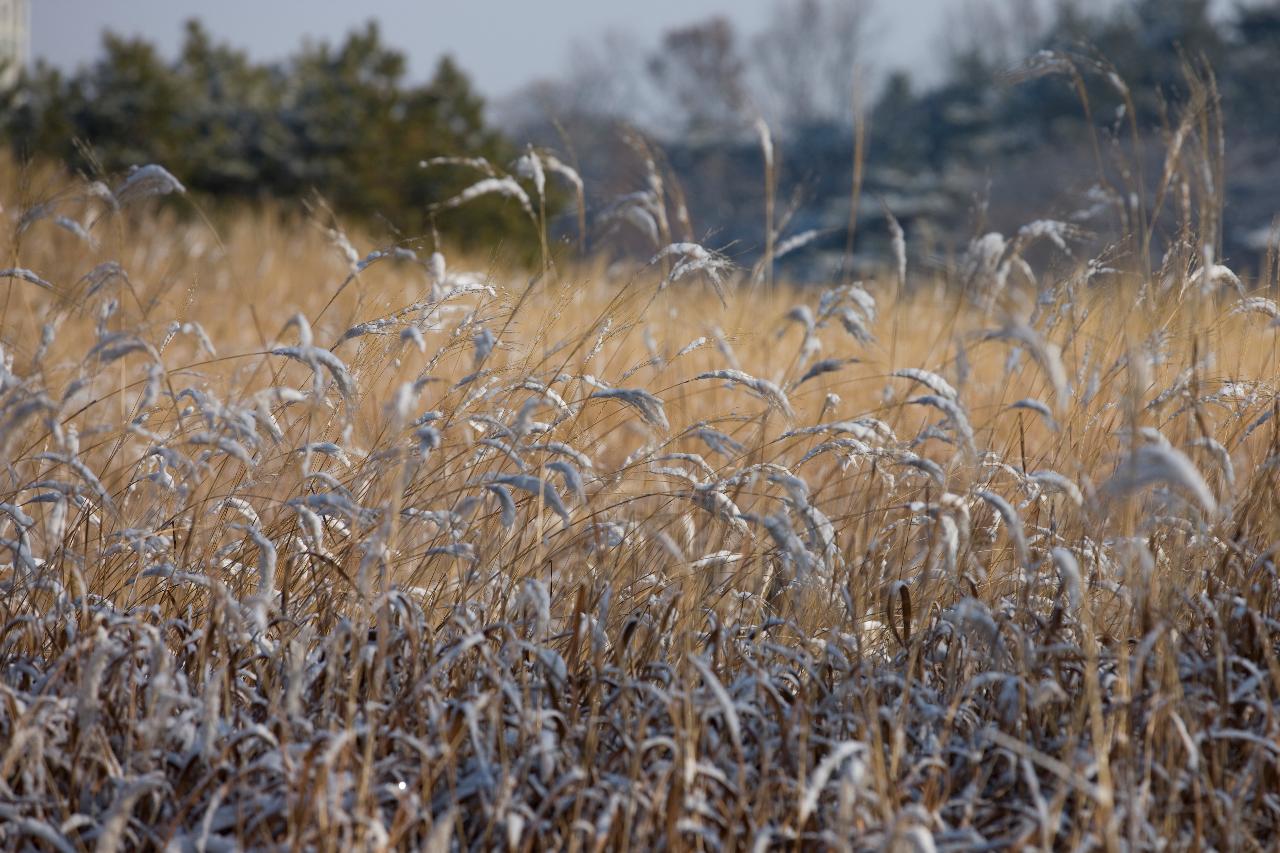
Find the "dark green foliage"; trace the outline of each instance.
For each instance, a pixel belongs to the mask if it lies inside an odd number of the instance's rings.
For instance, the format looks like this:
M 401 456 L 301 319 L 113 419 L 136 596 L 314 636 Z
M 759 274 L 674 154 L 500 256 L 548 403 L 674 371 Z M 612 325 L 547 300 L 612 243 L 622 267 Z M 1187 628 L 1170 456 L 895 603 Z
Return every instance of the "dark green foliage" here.
M 301 198 L 318 191 L 340 214 L 410 238 L 431 232 L 430 205 L 449 199 L 477 177 L 459 169 L 422 169 L 420 160 L 443 155 L 484 156 L 500 168 L 516 155 L 515 148 L 485 123 L 483 101 L 451 58 L 442 59 L 428 83 L 417 85 L 407 82 L 405 56 L 383 44 L 375 23 L 348 35 L 340 45 L 308 45 L 278 65 L 254 63 L 245 53 L 215 42 L 198 22 L 191 21 L 179 56 L 169 62 L 148 42 L 106 34 L 99 60 L 69 76 L 42 65 L 5 98 L 0 120 L 5 137 L 20 158 L 53 156 L 85 172 L 119 173 L 138 163 L 160 162 L 207 204 Z M 520 257 L 537 248 L 536 230 L 514 202 L 492 197 L 441 214 L 437 223 L 443 236 L 468 246 L 502 244 Z

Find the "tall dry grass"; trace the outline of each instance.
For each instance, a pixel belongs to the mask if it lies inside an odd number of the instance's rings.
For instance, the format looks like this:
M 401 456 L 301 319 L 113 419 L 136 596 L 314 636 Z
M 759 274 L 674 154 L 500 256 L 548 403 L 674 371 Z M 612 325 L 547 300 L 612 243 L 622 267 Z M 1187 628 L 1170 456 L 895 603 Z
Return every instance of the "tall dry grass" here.
M 1275 303 L 1235 289 L 1229 272 L 1189 248 L 1146 276 L 1069 256 L 1033 280 L 1020 255 L 1030 240 L 1062 235 L 1052 224 L 975 243 L 956 278 L 907 273 L 902 253 L 885 279 L 822 290 L 711 288 L 729 273 L 718 255 L 680 244 L 627 273 L 588 265 L 527 277 L 487 270 L 460 275 L 443 255 L 373 246 L 320 225 L 249 214 L 221 230 L 154 208 L 144 195 L 175 189 L 157 176 L 144 194 L 71 183 L 9 179 L 0 337 L 0 843 L 11 849 L 487 848 L 1271 848 L 1280 816 L 1280 690 Z

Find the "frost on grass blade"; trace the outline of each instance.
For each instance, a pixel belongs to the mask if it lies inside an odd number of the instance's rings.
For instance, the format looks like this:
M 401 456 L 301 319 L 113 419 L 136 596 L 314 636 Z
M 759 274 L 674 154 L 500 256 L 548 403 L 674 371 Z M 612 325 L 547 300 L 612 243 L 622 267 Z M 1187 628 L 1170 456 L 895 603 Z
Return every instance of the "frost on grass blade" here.
M 1217 513 L 1217 503 L 1210 488 L 1189 458 L 1176 448 L 1155 444 L 1149 444 L 1138 448 L 1121 462 L 1116 471 L 1103 487 L 1103 492 L 1112 496 L 1123 497 L 1149 486 L 1162 483 L 1183 489 L 1207 515 L 1212 516 Z
M 711 283 L 722 304 L 725 303 L 724 279 L 728 272 L 733 269 L 733 264 L 728 258 L 716 252 L 711 251 L 696 243 L 684 242 L 670 244 L 658 252 L 650 259 L 649 264 L 653 265 L 663 260 L 674 258 L 669 272 L 660 285 L 661 290 L 689 275 L 699 272 L 703 273 Z
M 547 507 L 557 514 L 563 522 L 566 528 L 570 526 L 571 520 L 570 513 L 552 484 L 538 477 L 524 474 L 494 476 L 491 482 L 513 487 L 537 496 L 541 496 Z
M 117 203 L 121 206 L 146 198 L 161 195 L 186 193 L 185 187 L 170 173 L 162 165 L 150 164 L 132 169 L 122 183 L 117 186 L 113 193 Z
M 656 429 L 667 430 L 670 426 L 661 399 L 642 389 L 613 388 L 598 390 L 589 395 L 588 399 L 603 399 L 616 400 L 634 408 L 644 421 Z
M 48 290 L 53 290 L 54 288 L 52 284 L 30 270 L 23 268 L 10 268 L 0 270 L 0 278 L 15 278 Z
M 795 413 L 785 393 L 774 382 L 752 376 L 740 370 L 732 369 L 722 369 L 700 373 L 695 376 L 694 380 L 724 380 L 730 385 L 741 385 L 766 401 L 780 412 L 789 420 L 794 420 Z
M 509 177 L 493 177 L 478 181 L 455 196 L 434 206 L 438 210 L 450 210 L 485 195 L 496 194 L 516 200 L 527 215 L 532 219 L 536 218 L 528 195 L 518 182 Z
M 892 376 L 910 379 L 924 386 L 937 395 L 952 401 L 958 401 L 958 394 L 954 387 L 943 377 L 933 372 L 917 368 L 902 368 L 892 372 Z

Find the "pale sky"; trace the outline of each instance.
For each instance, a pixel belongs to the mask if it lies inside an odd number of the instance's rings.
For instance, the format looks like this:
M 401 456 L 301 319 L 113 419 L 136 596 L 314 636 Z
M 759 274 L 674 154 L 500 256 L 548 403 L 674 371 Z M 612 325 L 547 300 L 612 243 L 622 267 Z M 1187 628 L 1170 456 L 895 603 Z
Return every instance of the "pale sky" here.
M 69 69 L 96 56 L 102 28 L 144 36 L 171 52 L 180 41 L 183 20 L 199 16 L 215 36 L 247 50 L 257 59 L 276 59 L 288 54 L 306 37 L 336 41 L 347 31 L 372 17 L 380 21 L 385 39 L 408 54 L 415 77 L 426 75 L 441 54 L 452 53 L 487 96 L 507 94 L 534 77 L 555 75 L 565 67 L 571 43 L 610 29 L 633 33 L 639 43 L 653 42 L 664 29 L 719 13 L 728 16 L 744 35 L 761 29 L 776 0 L 448 0 L 217 0 L 32 0 L 33 55 Z M 881 68 L 908 66 L 930 68 L 947 6 L 956 0 L 880 0 L 876 5 L 875 64 Z

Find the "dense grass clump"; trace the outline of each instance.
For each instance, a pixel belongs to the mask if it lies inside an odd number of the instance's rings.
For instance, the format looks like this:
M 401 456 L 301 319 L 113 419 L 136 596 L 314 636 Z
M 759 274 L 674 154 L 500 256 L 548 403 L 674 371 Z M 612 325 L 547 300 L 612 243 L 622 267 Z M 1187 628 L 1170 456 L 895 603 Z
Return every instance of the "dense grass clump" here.
M 456 271 L 439 252 L 359 248 L 342 233 L 247 215 L 219 233 L 147 208 L 149 193 L 181 190 L 152 171 L 147 190 L 76 185 L 38 205 L 8 198 L 0 341 L 0 846 L 15 849 L 374 849 L 814 848 L 987 849 L 995 847 L 1271 848 L 1280 818 L 1280 625 L 1276 307 L 1186 240 L 1146 275 L 1070 255 L 1036 277 L 1021 256 L 1033 239 L 1065 240 L 1052 222 L 976 242 L 954 276 L 916 274 L 902 254 L 887 278 L 800 291 L 738 283 L 723 256 L 676 240 L 636 269 L 551 266 L 536 278 Z

